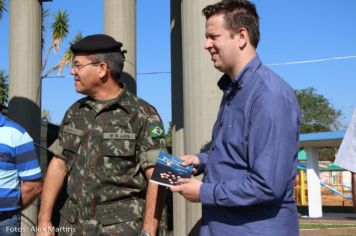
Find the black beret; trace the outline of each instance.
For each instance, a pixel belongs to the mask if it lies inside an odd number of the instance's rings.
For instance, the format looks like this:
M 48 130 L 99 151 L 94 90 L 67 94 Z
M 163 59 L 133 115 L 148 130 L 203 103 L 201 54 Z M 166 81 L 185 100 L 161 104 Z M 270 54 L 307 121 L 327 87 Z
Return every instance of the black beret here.
M 111 52 L 121 52 L 122 43 L 117 41 L 113 38 L 110 36 L 103 34 L 96 34 L 94 35 L 90 35 L 83 38 L 77 42 L 71 45 L 70 50 L 75 54 L 83 53 L 90 54 L 100 53 Z

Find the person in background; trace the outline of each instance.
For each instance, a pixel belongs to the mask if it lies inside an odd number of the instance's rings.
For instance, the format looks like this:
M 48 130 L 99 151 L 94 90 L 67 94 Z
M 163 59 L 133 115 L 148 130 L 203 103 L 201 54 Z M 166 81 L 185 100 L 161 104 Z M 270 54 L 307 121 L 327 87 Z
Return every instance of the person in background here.
M 165 150 L 164 130 L 161 119 L 154 107 L 129 92 L 124 84 L 120 80 L 125 58 L 121 43 L 107 35 L 99 34 L 85 37 L 70 47 L 75 56 L 71 71 L 74 78 L 76 92 L 86 95 L 71 106 L 67 111 L 61 124 L 58 139 L 51 145 L 50 149 L 55 155 L 49 165 L 44 184 L 39 215 L 39 229 L 48 229 L 52 227 L 51 216 L 56 198 L 67 176 L 67 192 L 69 197 L 61 211 L 60 229 L 66 229 L 67 232 L 59 232 L 60 235 L 156 235 L 158 225 L 163 205 L 164 189 L 155 184 L 148 183 L 159 152 Z M 49 235 L 54 233 L 47 230 L 47 232 L 39 232 L 38 235 Z
M 33 140 L 25 130 L 24 128 L 7 118 L 0 113 L 0 236 L 20 235 L 20 211 L 30 205 L 40 193 L 42 189 L 42 175 L 39 163 L 39 159 L 34 147 Z
M 204 236 L 215 235 L 248 235 L 295 236 L 299 235 L 298 216 L 296 206 L 293 195 L 296 173 L 300 120 L 300 108 L 293 90 L 285 81 L 262 63 L 256 52 L 260 37 L 259 28 L 259 18 L 254 4 L 246 0 L 224 0 L 205 7 L 202 12 L 206 19 L 205 30 L 206 42 L 204 47 L 209 53 L 212 61 L 216 69 L 224 73 L 217 84 L 224 93 L 217 119 L 213 128 L 211 146 L 208 151 L 194 155 L 186 155 L 182 157 L 184 161 L 183 165 L 194 165 L 196 174 L 204 173 L 203 181 L 195 179 L 182 179 L 181 184 L 170 188 L 173 192 L 178 192 L 191 202 L 202 202 L 202 216 L 200 234 Z
M 334 164 L 342 168 L 350 171 L 351 173 L 352 191 L 352 197 L 354 208 L 356 208 L 356 108 L 353 112 L 352 118 L 350 123 L 346 131 L 346 132 L 336 156 Z

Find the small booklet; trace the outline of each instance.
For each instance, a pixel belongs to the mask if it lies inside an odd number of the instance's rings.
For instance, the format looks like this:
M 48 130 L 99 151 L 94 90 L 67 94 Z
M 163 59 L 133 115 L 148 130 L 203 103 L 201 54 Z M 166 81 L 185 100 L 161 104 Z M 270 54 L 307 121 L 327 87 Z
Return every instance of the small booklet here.
M 164 152 L 160 152 L 156 162 L 156 166 L 155 167 L 150 181 L 157 184 L 169 187 L 177 184 L 179 179 L 182 178 L 190 178 L 192 173 L 193 168 L 193 164 L 186 167 L 185 167 L 180 164 L 184 161 L 178 157 L 169 154 Z

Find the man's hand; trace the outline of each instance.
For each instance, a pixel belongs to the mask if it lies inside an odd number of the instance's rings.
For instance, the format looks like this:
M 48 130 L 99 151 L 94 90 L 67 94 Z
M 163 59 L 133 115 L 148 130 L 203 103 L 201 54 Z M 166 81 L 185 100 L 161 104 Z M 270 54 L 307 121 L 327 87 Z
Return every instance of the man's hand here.
M 183 166 L 193 165 L 193 174 L 196 174 L 198 170 L 198 167 L 200 162 L 198 157 L 194 155 L 185 155 L 181 157 L 179 157 L 185 161 L 182 163 L 182 167 Z
M 30 205 L 40 193 L 42 190 L 42 181 L 41 179 L 37 179 L 37 180 L 26 181 L 22 182 L 21 187 L 21 208 L 24 209 Z
M 180 184 L 175 186 L 171 187 L 170 188 L 172 192 L 179 192 L 185 198 L 189 201 L 192 202 L 200 202 L 200 187 L 202 184 L 203 183 L 199 180 L 192 178 L 193 179 L 185 178 L 179 180 Z

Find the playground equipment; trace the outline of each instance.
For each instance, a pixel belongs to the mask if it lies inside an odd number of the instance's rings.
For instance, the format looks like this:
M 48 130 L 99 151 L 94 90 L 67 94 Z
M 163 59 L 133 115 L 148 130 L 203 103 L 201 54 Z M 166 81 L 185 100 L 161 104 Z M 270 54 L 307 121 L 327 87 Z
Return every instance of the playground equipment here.
M 320 181 L 321 186 L 325 187 L 333 193 L 339 195 L 348 200 L 352 200 L 352 197 L 351 196 L 347 196 L 343 193 L 334 188 L 327 184 L 321 181 L 321 183 Z

